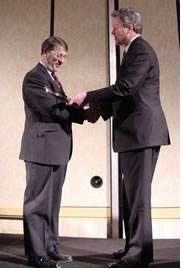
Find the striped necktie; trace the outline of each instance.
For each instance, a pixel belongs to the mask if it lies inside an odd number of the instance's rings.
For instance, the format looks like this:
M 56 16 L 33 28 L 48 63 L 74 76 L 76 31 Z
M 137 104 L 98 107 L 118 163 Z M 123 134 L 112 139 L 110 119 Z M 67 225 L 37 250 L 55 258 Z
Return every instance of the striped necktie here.
M 58 79 L 55 73 L 53 71 L 51 74 L 54 80 L 54 82 L 57 86 L 57 87 L 61 89 L 62 88 L 61 84 Z
M 51 74 L 54 80 L 53 80 L 56 85 L 59 89 L 59 93 L 64 97 L 62 98 L 65 98 L 67 102 L 67 96 L 64 91 L 60 82 L 58 79 L 58 78 L 54 72 L 51 73 Z

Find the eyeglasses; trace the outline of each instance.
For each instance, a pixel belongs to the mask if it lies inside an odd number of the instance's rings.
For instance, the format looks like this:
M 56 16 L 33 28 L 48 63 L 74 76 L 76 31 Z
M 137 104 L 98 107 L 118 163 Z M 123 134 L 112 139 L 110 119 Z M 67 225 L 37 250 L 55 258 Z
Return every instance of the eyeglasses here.
M 67 55 L 63 55 L 55 52 L 51 50 L 50 52 L 56 56 L 56 57 L 65 61 L 67 61 Z

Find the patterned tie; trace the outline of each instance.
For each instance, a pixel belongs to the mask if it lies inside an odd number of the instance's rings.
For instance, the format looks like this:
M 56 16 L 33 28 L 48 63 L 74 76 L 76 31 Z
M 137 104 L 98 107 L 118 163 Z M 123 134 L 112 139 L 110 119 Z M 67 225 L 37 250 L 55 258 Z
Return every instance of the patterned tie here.
M 54 80 L 54 82 L 59 89 L 59 92 L 63 97 L 67 102 L 67 96 L 63 90 L 62 86 L 55 73 L 53 71 L 51 74 Z
M 61 84 L 58 79 L 55 73 L 53 71 L 51 74 L 54 80 L 54 82 L 57 86 L 60 90 L 62 88 Z

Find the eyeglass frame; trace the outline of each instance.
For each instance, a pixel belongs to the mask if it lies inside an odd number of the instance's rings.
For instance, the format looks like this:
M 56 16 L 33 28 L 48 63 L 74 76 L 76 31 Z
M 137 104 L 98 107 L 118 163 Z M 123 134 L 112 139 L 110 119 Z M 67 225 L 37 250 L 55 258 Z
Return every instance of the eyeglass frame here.
M 67 61 L 67 55 L 63 55 L 55 52 L 56 51 L 50 50 L 50 52 L 54 54 L 57 58 L 61 59 L 61 58 L 65 60 L 63 61 Z

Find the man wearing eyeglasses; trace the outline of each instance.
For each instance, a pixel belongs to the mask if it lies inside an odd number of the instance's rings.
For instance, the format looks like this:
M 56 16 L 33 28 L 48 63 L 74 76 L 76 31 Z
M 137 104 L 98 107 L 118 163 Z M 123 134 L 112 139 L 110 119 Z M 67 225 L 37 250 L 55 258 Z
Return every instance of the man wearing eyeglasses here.
M 45 40 L 42 44 L 40 62 L 30 71 L 26 75 L 23 82 L 23 96 L 25 112 L 25 126 L 21 144 L 20 159 L 25 161 L 26 173 L 26 187 L 24 197 L 23 219 L 24 227 L 24 239 L 25 253 L 28 258 L 29 265 L 42 268 L 57 268 L 61 267 L 60 262 L 65 262 L 72 261 L 72 257 L 68 255 L 62 255 L 59 250 L 60 249 L 58 231 L 58 217 L 60 206 L 63 185 L 66 173 L 67 165 L 72 153 L 72 133 L 71 124 L 74 122 L 81 124 L 87 119 L 89 110 L 80 109 L 73 107 L 67 106 L 67 97 L 56 75 L 61 66 L 66 60 L 68 50 L 68 46 L 65 41 L 58 37 L 53 36 Z

